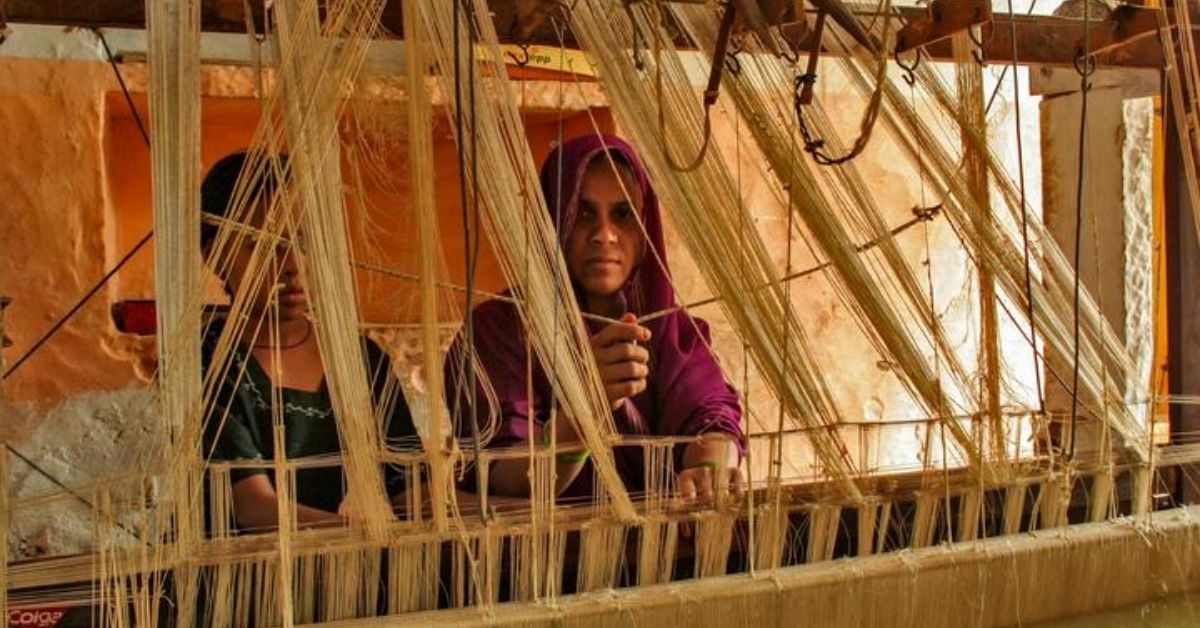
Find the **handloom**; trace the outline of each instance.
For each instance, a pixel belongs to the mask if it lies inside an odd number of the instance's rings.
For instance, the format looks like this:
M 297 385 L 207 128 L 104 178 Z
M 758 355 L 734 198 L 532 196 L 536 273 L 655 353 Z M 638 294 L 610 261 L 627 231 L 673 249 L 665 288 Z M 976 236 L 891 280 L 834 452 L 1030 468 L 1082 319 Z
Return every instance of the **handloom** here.
M 524 15 L 585 52 L 621 132 L 640 152 L 674 231 L 744 354 L 721 364 L 749 407 L 749 373 L 763 383 L 778 413 L 746 416 L 746 492 L 699 505 L 677 501 L 672 449 L 694 437 L 622 437 L 614 424 L 538 174 L 492 7 L 484 0 L 403 0 L 404 103 L 402 120 L 373 124 L 367 112 L 377 80 L 363 67 L 367 48 L 382 33 L 385 0 L 273 0 L 264 9 L 275 54 L 259 67 L 262 109 L 246 171 L 203 263 L 223 277 L 242 243 L 254 244 L 246 280 L 230 302 L 211 364 L 203 368 L 199 341 L 212 325 L 200 286 L 200 0 L 147 0 L 158 348 L 157 399 L 170 453 L 162 467 L 129 469 L 73 490 L 94 507 L 95 552 L 7 564 L 0 601 L 13 608 L 68 602 L 90 605 L 103 625 L 488 624 L 513 625 L 1020 625 L 1189 594 L 1200 582 L 1200 510 L 1162 498 L 1170 477 L 1192 482 L 1200 445 L 1155 443 L 1151 416 L 1160 403 L 1197 404 L 1181 394 L 1159 398 L 1136 353 L 1105 316 L 989 141 L 980 25 L 949 34 L 953 64 L 897 69 L 898 10 L 887 0 L 851 11 L 836 0 L 816 2 L 816 43 L 805 47 L 772 23 L 785 13 L 804 23 L 803 3 L 772 1 L 567 0 L 542 2 Z M 528 333 L 529 351 L 544 365 L 556 399 L 548 413 L 575 426 L 595 470 L 596 492 L 587 500 L 554 498 L 557 439 L 487 449 L 492 426 L 474 424 L 474 409 L 447 407 L 446 390 L 489 385 L 468 351 L 462 381 L 442 377 L 441 327 L 490 295 L 451 279 L 436 198 L 435 119 L 448 121 L 456 150 L 468 265 L 485 235 Z M 274 460 L 214 461 L 201 436 L 221 383 L 242 368 L 232 349 L 270 321 L 249 315 L 251 295 L 278 282 L 277 247 L 298 251 L 341 444 L 340 455 L 286 459 L 281 416 L 276 419 Z M 796 308 L 792 241 L 811 250 L 837 301 L 867 340 L 862 361 L 886 365 L 922 416 L 899 427 L 915 434 L 916 462 L 880 468 L 854 442 L 875 429 L 831 394 L 832 366 Z M 891 142 L 939 204 L 918 222 L 944 224 L 970 268 L 971 353 L 958 348 L 935 294 L 927 231 L 924 265 L 906 254 L 881 208 L 888 204 L 853 158 L 872 142 Z M 373 405 L 361 347 L 360 272 L 416 283 L 422 382 L 401 382 L 420 438 L 389 443 L 378 426 L 389 410 Z M 415 273 L 380 267 L 351 246 L 352 200 L 365 195 L 361 174 L 405 180 Z M 1198 200 L 1195 109 L 1200 103 L 1190 2 L 1160 11 L 1166 82 L 1178 110 L 1189 196 Z M 345 469 L 348 518 L 344 525 L 304 528 L 296 520 L 295 472 L 333 464 Z M 247 535 L 231 528 L 231 470 L 273 469 L 279 500 L 277 530 Z M 818 62 L 857 91 L 864 110 L 857 139 L 846 139 L 821 97 L 799 97 Z M 751 160 L 785 217 L 786 257 L 782 269 L 742 190 L 743 160 Z M 529 498 L 497 498 L 487 493 L 492 462 L 529 458 Z M 1070 391 L 1070 408 L 1047 409 L 1040 395 L 1018 390 L 1016 370 L 1055 380 Z M 639 448 L 646 461 L 646 487 L 626 487 L 614 466 L 616 448 Z M 403 137 L 408 170 L 382 175 L 372 153 L 390 135 Z M 403 504 L 388 504 L 380 469 L 401 465 L 416 479 Z M 0 525 L 20 509 L 65 499 L 57 493 L 16 500 L 0 499 Z M 732 148 L 712 138 L 714 114 L 735 120 Z M 577 90 L 584 70 L 562 57 L 561 90 Z M 266 170 L 279 182 L 271 195 L 250 183 Z M 720 80 L 701 96 L 694 87 L 696 71 Z M 1021 336 L 1016 347 L 1001 341 L 1001 328 Z M 155 500 L 138 500 L 151 485 L 163 487 Z M 470 475 L 478 495 L 455 490 Z M 1090 50 L 1076 63 L 1086 83 Z

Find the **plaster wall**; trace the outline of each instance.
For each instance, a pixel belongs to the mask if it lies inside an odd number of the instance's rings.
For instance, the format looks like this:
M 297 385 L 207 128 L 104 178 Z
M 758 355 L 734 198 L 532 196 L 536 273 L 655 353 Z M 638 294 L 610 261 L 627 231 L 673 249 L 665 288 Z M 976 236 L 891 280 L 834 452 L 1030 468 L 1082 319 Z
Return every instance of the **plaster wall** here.
M 110 218 L 104 146 L 105 128 L 105 92 L 115 88 L 110 70 L 97 63 L 6 59 L 0 65 L 0 125 L 6 130 L 0 145 L 0 251 L 0 293 L 14 298 L 6 313 L 6 331 L 16 345 L 5 353 L 10 362 L 22 353 L 104 273 L 112 257 L 115 226 Z M 121 343 L 108 320 L 108 300 L 102 297 L 91 301 L 3 385 L 9 400 L 58 400 L 76 391 L 120 389 L 134 379 L 132 365 L 122 357 Z
M 1166 417 L 1153 416 L 1148 401 L 1157 371 L 1166 366 L 1164 348 L 1154 334 L 1155 325 L 1165 329 L 1166 319 L 1161 294 L 1155 294 L 1155 249 L 1161 245 L 1161 227 L 1155 228 L 1155 214 L 1162 209 L 1153 192 L 1155 152 L 1153 136 L 1156 119 L 1155 104 L 1135 75 L 1110 72 L 1102 86 L 1090 89 L 1082 153 L 1079 140 L 1082 101 L 1079 91 L 1065 91 L 1043 99 L 1040 116 L 1044 131 L 1054 126 L 1071 132 L 1042 133 L 1046 225 L 1068 259 L 1076 257 L 1076 220 L 1079 226 L 1079 276 L 1082 287 L 1093 296 L 1108 323 L 1124 343 L 1131 359 L 1125 380 L 1114 382 L 1132 414 L 1160 439 L 1165 436 Z M 1050 360 L 1046 389 L 1047 409 L 1069 420 L 1071 409 L 1070 383 L 1073 370 L 1069 360 Z M 1088 451 L 1102 444 L 1103 433 L 1096 424 L 1080 424 L 1077 450 Z M 1083 157 L 1083 187 L 1079 187 L 1081 153 Z M 1069 79 L 1078 77 L 1067 71 L 1058 71 Z

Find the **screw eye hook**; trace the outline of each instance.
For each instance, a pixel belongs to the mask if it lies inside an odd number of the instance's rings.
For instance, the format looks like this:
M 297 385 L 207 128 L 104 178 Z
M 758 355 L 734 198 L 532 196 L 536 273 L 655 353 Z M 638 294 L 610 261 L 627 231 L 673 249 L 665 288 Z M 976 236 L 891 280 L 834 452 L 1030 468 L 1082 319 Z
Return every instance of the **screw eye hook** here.
M 993 38 L 995 31 L 995 25 L 993 21 L 989 21 L 980 27 L 980 35 L 976 36 L 974 28 L 968 28 L 967 31 L 968 36 L 974 45 L 972 52 L 972 56 L 976 63 L 981 66 L 986 65 L 985 56 L 986 45 Z
M 901 59 L 899 51 L 895 51 L 893 55 L 895 63 L 900 67 L 903 72 L 902 78 L 910 87 L 915 86 L 916 79 L 915 72 L 921 63 L 922 50 L 917 48 L 911 64 L 905 62 Z
M 511 51 L 506 51 L 506 56 L 518 67 L 525 67 L 531 62 L 531 56 L 529 51 L 531 44 L 529 42 L 516 44 L 520 52 L 520 56 Z
M 1084 78 L 1090 77 L 1097 70 L 1097 62 L 1095 56 L 1086 56 L 1081 49 L 1077 49 L 1075 57 L 1073 61 L 1074 67 L 1077 73 Z

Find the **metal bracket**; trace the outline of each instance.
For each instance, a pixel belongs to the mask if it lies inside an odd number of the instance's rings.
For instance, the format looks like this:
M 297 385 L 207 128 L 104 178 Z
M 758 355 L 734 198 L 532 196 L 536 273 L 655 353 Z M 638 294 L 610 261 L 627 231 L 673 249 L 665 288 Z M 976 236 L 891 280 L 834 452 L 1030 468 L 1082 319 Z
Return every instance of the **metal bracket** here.
M 910 21 L 899 30 L 896 37 L 895 53 L 903 53 L 936 42 L 968 29 L 991 22 L 992 18 L 992 10 L 991 3 L 985 0 L 933 0 L 928 8 L 925 16 Z

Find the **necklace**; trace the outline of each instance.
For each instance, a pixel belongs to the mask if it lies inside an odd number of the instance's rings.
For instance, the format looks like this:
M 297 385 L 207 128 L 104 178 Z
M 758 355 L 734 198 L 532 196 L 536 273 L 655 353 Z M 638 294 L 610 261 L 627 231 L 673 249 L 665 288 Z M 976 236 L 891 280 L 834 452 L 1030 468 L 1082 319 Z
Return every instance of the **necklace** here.
M 307 342 L 311 335 L 313 327 L 311 321 L 308 321 L 305 334 L 301 339 L 291 344 L 285 345 L 257 344 L 252 345 L 254 349 L 268 349 L 289 350 L 300 346 Z

